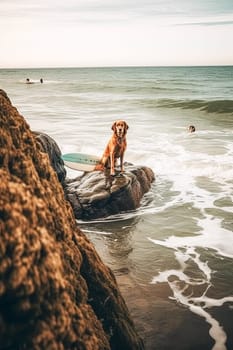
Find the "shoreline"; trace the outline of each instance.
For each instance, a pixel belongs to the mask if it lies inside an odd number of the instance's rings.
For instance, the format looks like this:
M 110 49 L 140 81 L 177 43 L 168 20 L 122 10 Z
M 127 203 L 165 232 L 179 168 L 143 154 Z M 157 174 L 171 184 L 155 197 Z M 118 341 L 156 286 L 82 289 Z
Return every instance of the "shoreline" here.
M 168 285 L 160 284 L 155 288 L 153 284 L 147 285 L 140 285 L 128 274 L 123 274 L 114 272 L 119 287 L 135 325 L 136 330 L 143 339 L 145 346 L 145 350 L 209 350 L 213 349 L 214 342 L 209 335 L 209 326 L 204 319 L 192 313 L 187 309 L 168 299 L 171 295 Z M 151 295 L 154 295 L 154 301 L 150 304 Z

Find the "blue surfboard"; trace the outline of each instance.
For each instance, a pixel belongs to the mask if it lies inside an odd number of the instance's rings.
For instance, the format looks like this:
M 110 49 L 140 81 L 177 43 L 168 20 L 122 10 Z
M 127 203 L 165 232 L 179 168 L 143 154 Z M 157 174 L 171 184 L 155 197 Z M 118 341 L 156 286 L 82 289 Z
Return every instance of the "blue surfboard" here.
M 88 172 L 91 171 L 95 170 L 96 166 L 100 163 L 101 158 L 93 155 L 81 153 L 68 153 L 61 156 L 63 160 L 65 165 L 70 168 L 75 170 Z

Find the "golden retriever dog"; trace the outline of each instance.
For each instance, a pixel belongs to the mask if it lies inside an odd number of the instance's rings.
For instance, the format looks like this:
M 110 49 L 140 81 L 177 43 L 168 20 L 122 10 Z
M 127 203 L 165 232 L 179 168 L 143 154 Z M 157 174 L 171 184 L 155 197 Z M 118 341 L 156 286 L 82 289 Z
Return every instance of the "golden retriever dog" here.
M 120 159 L 120 168 L 122 173 L 124 170 L 123 159 L 124 161 L 124 155 L 127 145 L 126 136 L 128 128 L 129 128 L 127 124 L 124 120 L 118 120 L 113 123 L 112 127 L 113 133 L 106 147 L 102 157 L 101 159 L 101 163 L 100 167 L 97 166 L 96 170 L 101 170 L 109 164 L 110 164 L 110 175 L 113 176 L 115 175 L 115 169 L 116 161 L 119 157 Z

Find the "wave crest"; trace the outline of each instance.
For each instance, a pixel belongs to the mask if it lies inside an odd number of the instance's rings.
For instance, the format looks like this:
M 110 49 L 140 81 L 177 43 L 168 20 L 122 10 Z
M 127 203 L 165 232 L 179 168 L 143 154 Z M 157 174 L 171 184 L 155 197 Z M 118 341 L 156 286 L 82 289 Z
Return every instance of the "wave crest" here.
M 199 109 L 208 113 L 228 113 L 233 114 L 233 100 L 184 100 L 164 99 L 160 99 L 159 102 L 158 106 L 160 107 L 167 108 L 172 108 L 193 109 Z

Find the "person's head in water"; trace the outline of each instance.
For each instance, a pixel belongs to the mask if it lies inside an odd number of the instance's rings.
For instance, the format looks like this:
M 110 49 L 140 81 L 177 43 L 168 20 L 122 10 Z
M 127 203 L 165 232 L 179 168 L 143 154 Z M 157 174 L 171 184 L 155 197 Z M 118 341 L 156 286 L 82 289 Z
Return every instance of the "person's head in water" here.
M 195 132 L 196 128 L 195 130 L 195 126 L 191 125 L 188 127 L 188 131 L 191 133 Z

